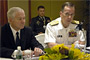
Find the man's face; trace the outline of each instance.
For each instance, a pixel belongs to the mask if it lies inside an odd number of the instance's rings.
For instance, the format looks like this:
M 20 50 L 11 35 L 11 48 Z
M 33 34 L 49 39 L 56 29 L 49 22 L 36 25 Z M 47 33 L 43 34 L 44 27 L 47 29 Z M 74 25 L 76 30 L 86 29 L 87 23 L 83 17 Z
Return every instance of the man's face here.
M 72 7 L 65 6 L 63 11 L 60 12 L 61 20 L 62 18 L 62 23 L 64 27 L 68 27 L 69 25 L 72 21 L 75 14 L 75 9 L 76 8 Z
M 24 28 L 25 22 L 25 15 L 24 11 L 20 11 L 15 13 L 15 17 L 12 19 L 10 21 L 11 26 L 17 31 Z
M 45 9 L 43 8 L 39 8 L 38 13 L 39 16 L 43 17 L 45 14 Z

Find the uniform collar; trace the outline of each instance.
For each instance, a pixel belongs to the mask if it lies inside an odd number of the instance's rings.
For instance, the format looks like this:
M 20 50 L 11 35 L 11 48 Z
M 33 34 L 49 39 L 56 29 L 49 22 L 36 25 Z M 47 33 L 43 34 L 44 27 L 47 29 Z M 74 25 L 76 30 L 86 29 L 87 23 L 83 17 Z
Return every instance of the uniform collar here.
M 59 21 L 58 28 L 59 29 L 63 29 L 64 28 L 61 22 L 61 17 L 58 17 L 60 18 L 55 19 Z
M 68 27 L 67 28 L 63 28 L 65 27 L 63 26 L 61 21 L 61 17 L 57 18 L 56 20 L 60 21 L 59 22 L 58 28 L 61 30 L 62 29 L 68 29 L 75 28 L 75 25 L 74 25 L 70 23 Z
M 37 17 L 42 18 L 42 17 L 38 15 Z M 43 17 L 45 17 L 44 15 Z

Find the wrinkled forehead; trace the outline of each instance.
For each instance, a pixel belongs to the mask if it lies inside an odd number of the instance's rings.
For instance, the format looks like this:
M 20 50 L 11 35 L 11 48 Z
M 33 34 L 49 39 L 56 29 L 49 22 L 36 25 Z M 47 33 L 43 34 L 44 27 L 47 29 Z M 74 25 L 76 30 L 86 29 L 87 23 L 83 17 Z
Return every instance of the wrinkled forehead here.
M 13 14 L 15 15 L 20 14 L 24 14 L 26 13 L 22 10 L 18 10 L 20 11 L 17 11 Z
M 75 7 L 65 6 L 63 12 L 66 12 L 75 13 Z

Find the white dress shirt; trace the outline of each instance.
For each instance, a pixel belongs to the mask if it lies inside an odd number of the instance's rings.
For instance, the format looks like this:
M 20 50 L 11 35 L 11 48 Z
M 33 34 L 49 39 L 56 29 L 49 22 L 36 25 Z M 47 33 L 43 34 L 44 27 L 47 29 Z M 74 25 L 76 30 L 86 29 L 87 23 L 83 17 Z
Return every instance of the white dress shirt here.
M 18 31 L 19 35 L 19 40 L 20 38 L 20 31 L 21 30 L 17 31 L 15 29 L 14 30 L 10 24 L 10 27 L 12 31 L 15 42 L 16 42 L 16 34 Z

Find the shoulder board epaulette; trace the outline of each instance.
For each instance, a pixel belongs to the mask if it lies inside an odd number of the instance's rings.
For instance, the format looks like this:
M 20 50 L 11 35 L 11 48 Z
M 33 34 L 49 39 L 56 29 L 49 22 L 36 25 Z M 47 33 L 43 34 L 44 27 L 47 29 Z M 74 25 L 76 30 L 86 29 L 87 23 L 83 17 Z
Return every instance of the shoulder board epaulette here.
M 50 25 L 53 26 L 59 24 L 59 21 L 55 21 L 57 20 L 50 22 Z
M 74 20 L 70 23 L 75 24 L 79 24 L 79 21 L 75 20 Z

